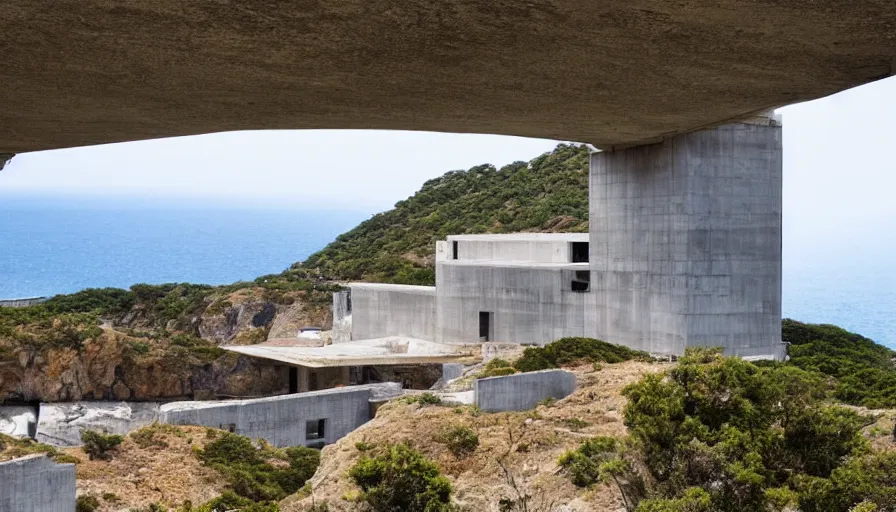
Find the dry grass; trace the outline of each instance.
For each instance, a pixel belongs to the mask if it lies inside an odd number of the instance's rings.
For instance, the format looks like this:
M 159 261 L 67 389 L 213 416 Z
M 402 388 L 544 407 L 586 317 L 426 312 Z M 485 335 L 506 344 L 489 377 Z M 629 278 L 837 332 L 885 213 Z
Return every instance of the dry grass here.
M 165 425 L 157 425 L 146 429 L 155 429 L 151 442 L 137 443 L 133 432 L 127 437 L 111 461 L 90 461 L 85 453 L 79 448 L 65 449 L 66 453 L 79 459 L 76 469 L 78 495 L 91 494 L 98 498 L 101 504 L 100 512 L 109 512 L 147 506 L 155 501 L 170 506 L 180 505 L 186 500 L 198 505 L 219 495 L 224 488 L 225 481 L 221 474 L 200 464 L 193 452 L 194 446 L 203 447 L 207 440 L 205 427 L 176 427 Z M 103 499 L 104 495 L 114 495 L 115 499 Z
M 345 474 L 361 455 L 356 445 L 360 442 L 374 444 L 408 442 L 438 464 L 454 484 L 456 500 L 466 509 L 481 511 L 498 511 L 498 502 L 503 497 L 515 497 L 516 492 L 508 483 L 499 461 L 510 470 L 521 491 L 534 497 L 536 507 L 529 510 L 545 512 L 566 504 L 566 511 L 607 510 L 622 510 L 622 500 L 615 489 L 601 485 L 582 494 L 558 471 L 557 460 L 565 450 L 577 447 L 583 439 L 597 435 L 622 436 L 626 433 L 621 414 L 625 399 L 619 394 L 622 388 L 647 373 L 662 370 L 664 365 L 636 362 L 607 365 L 597 373 L 589 365 L 571 369 L 578 377 L 579 388 L 574 394 L 551 405 L 540 405 L 533 412 L 482 414 L 471 407 L 422 406 L 395 401 L 381 408 L 374 420 L 323 451 L 322 466 L 311 481 L 315 501 L 328 501 L 331 511 L 358 510 L 356 503 L 343 498 L 357 494 L 357 490 Z M 478 449 L 469 456 L 457 458 L 439 439 L 441 433 L 450 426 L 466 426 L 476 431 L 480 441 Z M 308 509 L 312 498 L 294 496 L 283 501 L 282 511 L 295 512 Z

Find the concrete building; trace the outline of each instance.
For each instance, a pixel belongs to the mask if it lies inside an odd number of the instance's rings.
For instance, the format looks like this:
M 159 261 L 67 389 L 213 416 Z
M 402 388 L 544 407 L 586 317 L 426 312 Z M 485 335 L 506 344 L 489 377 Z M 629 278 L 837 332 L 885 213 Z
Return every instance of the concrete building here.
M 523 233 L 500 235 L 456 235 L 436 243 L 436 287 L 351 283 L 351 293 L 336 295 L 334 323 L 341 326 L 338 341 L 404 336 L 446 344 L 485 342 L 544 344 L 566 336 L 592 337 L 659 354 L 682 354 L 687 346 L 722 346 L 729 355 L 780 359 L 785 355 L 781 337 L 781 274 L 782 148 L 780 121 L 762 116 L 753 120 L 680 135 L 655 144 L 592 154 L 590 167 L 590 233 L 576 234 Z

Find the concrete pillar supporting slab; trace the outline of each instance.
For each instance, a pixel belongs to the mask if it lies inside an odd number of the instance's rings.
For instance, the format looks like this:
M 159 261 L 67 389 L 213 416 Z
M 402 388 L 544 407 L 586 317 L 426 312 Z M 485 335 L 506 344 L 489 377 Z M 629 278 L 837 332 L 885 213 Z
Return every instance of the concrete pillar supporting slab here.
M 604 340 L 660 354 L 682 354 L 687 346 L 722 346 L 729 355 L 782 357 L 781 331 L 782 233 L 782 129 L 776 120 L 765 118 L 677 136 L 660 143 L 592 154 L 590 165 L 590 239 L 593 311 L 586 319 L 586 331 Z
M 309 368 L 302 366 L 297 366 L 297 381 L 298 379 L 297 388 L 299 393 L 309 392 L 310 388 L 309 381 Z

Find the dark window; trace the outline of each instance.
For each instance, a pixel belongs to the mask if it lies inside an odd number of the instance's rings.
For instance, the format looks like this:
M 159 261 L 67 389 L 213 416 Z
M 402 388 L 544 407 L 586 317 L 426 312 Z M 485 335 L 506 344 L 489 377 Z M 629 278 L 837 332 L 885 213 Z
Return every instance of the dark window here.
M 571 242 L 571 263 L 585 263 L 589 262 L 589 242 Z
M 575 292 L 588 292 L 590 289 L 590 271 L 576 271 L 574 277 L 571 282 L 571 290 Z
M 310 372 L 309 377 L 309 391 L 315 391 L 319 389 L 318 386 L 318 376 L 317 372 Z
M 235 431 L 235 424 L 231 423 L 227 424 L 220 424 L 219 427 L 220 430 L 224 430 L 234 434 Z
M 458 257 L 458 241 L 453 241 L 452 244 L 452 259 L 457 261 Z
M 326 419 L 318 419 L 316 420 L 312 420 L 306 421 L 306 446 L 314 448 L 320 448 L 325 445 L 326 431 Z
M 492 313 L 488 312 L 479 312 L 479 333 L 480 341 L 490 341 L 491 333 Z
M 294 367 L 289 367 L 289 393 L 298 393 L 298 368 Z

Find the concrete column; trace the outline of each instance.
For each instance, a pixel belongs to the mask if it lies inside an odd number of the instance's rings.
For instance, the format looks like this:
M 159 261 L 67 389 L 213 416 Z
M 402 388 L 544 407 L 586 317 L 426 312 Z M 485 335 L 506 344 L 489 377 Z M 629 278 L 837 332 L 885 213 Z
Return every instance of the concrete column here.
M 727 354 L 782 356 L 781 331 L 781 292 L 782 132 L 780 123 L 764 117 L 756 122 L 733 124 L 677 136 L 660 143 L 592 154 L 590 165 L 590 229 L 593 309 L 586 319 L 586 330 L 601 339 L 661 354 L 681 354 L 688 345 L 723 346 Z
M 298 383 L 297 388 L 299 393 L 307 392 L 310 390 L 309 383 L 309 368 L 302 366 L 297 366 L 297 377 Z

